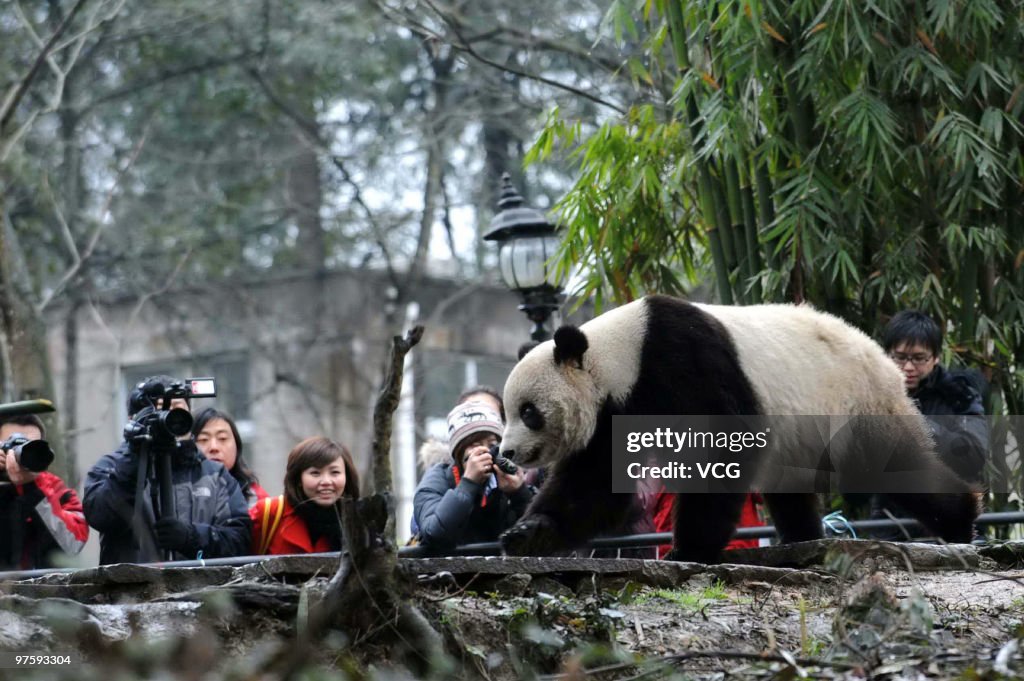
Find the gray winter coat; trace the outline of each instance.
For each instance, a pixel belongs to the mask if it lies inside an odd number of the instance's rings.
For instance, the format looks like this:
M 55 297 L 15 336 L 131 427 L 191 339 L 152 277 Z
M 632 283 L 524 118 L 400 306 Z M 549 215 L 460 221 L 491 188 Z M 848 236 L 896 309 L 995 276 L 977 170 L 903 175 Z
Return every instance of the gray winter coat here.
M 420 544 L 435 552 L 442 552 L 463 544 L 497 540 L 500 534 L 514 524 L 523 514 L 537 490 L 524 483 L 511 497 L 497 488 L 491 489 L 484 502 L 485 487 L 463 477 L 457 486 L 451 463 L 436 465 L 427 470 L 414 495 L 414 522 L 419 531 Z
M 191 441 L 181 441 L 172 455 L 172 478 L 176 518 L 193 525 L 197 532 L 200 550 L 204 558 L 225 557 L 250 554 L 251 524 L 245 499 L 237 482 L 220 463 L 206 460 Z M 157 549 L 153 527 L 155 522 L 154 499 L 158 494 L 157 486 L 148 479 L 144 486 L 140 538 L 132 528 L 138 461 L 125 442 L 116 451 L 101 458 L 89 472 L 85 481 L 83 505 L 88 524 L 101 533 L 100 564 L 159 561 L 163 554 Z M 196 559 L 196 555 L 174 554 L 175 559 Z

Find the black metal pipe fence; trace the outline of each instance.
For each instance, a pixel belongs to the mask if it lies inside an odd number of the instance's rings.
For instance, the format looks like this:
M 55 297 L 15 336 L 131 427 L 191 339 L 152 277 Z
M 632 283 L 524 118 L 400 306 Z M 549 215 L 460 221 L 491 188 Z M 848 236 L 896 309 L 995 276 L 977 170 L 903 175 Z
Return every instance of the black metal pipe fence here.
M 625 536 L 593 538 L 586 547 L 590 549 L 606 549 L 641 548 L 672 543 L 672 533 L 649 533 Z M 874 530 L 890 530 L 902 527 L 910 531 L 923 529 L 919 522 L 912 519 L 853 520 L 846 523 L 862 537 L 862 533 Z M 1017 524 L 1024 523 L 1024 511 L 983 513 L 974 522 L 980 527 Z M 447 555 L 497 555 L 501 552 L 498 542 L 486 542 L 459 546 Z M 737 528 L 733 539 L 776 538 L 775 526 L 745 527 Z M 437 555 L 420 546 L 400 548 L 398 556 L 411 558 Z
M 648 533 L 624 536 L 595 538 L 588 543 L 587 548 L 592 550 L 609 549 L 633 549 L 672 544 L 672 533 Z M 171 561 L 140 564 L 149 567 L 163 568 L 168 567 L 192 567 L 241 566 L 265 560 L 273 556 L 260 555 L 194 560 Z M 921 525 L 914 519 L 853 520 L 847 523 L 860 537 L 862 532 L 874 530 L 890 530 L 902 527 L 910 531 L 921 529 Z M 56 568 L 0 572 L 0 582 L 17 581 L 41 577 L 49 574 L 77 572 L 96 569 L 95 567 L 80 568 Z M 978 527 L 1024 524 L 1024 511 L 982 513 L 975 522 Z M 500 555 L 499 542 L 485 542 L 458 546 L 442 555 L 456 556 L 485 555 Z M 774 526 L 736 528 L 734 539 L 773 538 L 777 535 Z M 406 546 L 398 549 L 399 558 L 412 558 L 433 557 L 439 555 L 422 546 Z M 339 554 L 333 553 L 300 554 L 305 556 L 326 557 L 335 557 Z

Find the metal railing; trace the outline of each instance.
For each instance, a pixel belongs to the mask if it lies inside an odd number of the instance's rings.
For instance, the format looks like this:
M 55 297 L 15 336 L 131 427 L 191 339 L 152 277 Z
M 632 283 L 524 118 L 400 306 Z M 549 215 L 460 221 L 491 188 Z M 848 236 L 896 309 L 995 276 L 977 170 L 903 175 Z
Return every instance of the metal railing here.
M 586 546 L 590 549 L 606 549 L 641 548 L 672 543 L 672 534 L 667 532 L 642 534 L 614 537 L 593 538 Z M 853 520 L 847 523 L 860 535 L 862 531 L 897 529 L 901 526 L 909 531 L 923 529 L 919 522 L 912 519 Z M 982 513 L 974 523 L 980 527 L 1017 524 L 1024 523 L 1024 511 Z M 500 545 L 496 542 L 485 542 L 459 546 L 443 555 L 500 555 Z M 777 534 L 774 525 L 755 527 L 739 527 L 733 535 L 735 539 L 775 538 Z M 398 552 L 399 557 L 410 558 L 433 556 L 439 555 L 421 546 L 401 547 Z
M 594 538 L 587 545 L 587 549 L 632 549 L 672 544 L 672 533 L 648 533 L 625 536 Z M 408 546 L 399 548 L 398 553 L 399 558 L 417 558 L 445 556 L 487 556 L 500 555 L 500 545 L 497 541 L 462 545 L 441 554 L 421 546 Z M 241 566 L 280 556 L 258 555 L 194 560 L 171 561 L 139 564 L 150 568 L 232 567 Z M 847 523 L 859 534 L 864 531 L 905 528 L 909 531 L 920 529 L 921 525 L 913 519 L 851 521 Z M 81 572 L 98 568 L 94 566 L 82 568 L 55 568 L 0 572 L 0 582 L 16 581 L 41 577 L 49 574 Z M 1020 524 L 1024 523 L 1024 511 L 982 513 L 974 523 L 980 527 Z M 738 527 L 733 539 L 775 538 L 776 534 L 774 526 Z M 294 554 L 309 557 L 337 557 L 337 551 L 332 553 Z

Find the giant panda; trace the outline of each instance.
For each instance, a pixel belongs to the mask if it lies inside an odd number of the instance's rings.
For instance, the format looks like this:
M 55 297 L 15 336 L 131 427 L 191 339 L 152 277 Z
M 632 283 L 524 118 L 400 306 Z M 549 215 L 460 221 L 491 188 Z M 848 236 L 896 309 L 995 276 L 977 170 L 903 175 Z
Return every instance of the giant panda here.
M 951 493 L 899 494 L 899 505 L 947 542 L 970 542 L 978 509 L 977 494 L 937 459 L 926 422 L 906 394 L 902 374 L 873 339 L 839 319 L 806 306 L 782 305 L 724 306 L 698 304 L 654 294 L 609 311 L 579 327 L 565 326 L 522 358 L 509 374 L 503 394 L 507 420 L 500 452 L 525 467 L 547 467 L 548 477 L 524 517 L 500 538 L 507 555 L 545 555 L 582 545 L 595 534 L 620 526 L 632 503 L 631 495 L 612 493 L 612 419 L 614 415 L 704 414 L 821 415 L 866 414 L 901 415 L 900 457 L 933 478 L 934 487 Z M 735 529 L 746 493 L 677 495 L 672 558 L 714 563 Z M 823 534 L 814 493 L 763 495 L 782 542 L 811 540 Z M 773 451 L 760 456 L 794 456 Z

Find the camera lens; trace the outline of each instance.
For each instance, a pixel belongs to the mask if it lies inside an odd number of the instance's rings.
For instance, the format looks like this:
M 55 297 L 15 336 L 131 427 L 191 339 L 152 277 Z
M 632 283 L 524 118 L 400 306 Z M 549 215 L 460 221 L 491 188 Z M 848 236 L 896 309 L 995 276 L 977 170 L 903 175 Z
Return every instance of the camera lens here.
M 22 467 L 30 471 L 37 473 L 45 471 L 50 466 L 54 459 L 54 454 L 48 443 L 44 440 L 34 440 L 26 443 L 19 448 L 15 453 L 18 463 Z
M 494 444 L 489 447 L 489 452 L 495 465 L 505 473 L 509 475 L 514 475 L 518 470 L 518 466 L 509 459 L 500 454 L 500 444 Z
M 176 408 L 168 411 L 162 415 L 162 423 L 166 431 L 177 437 L 188 434 L 191 430 L 193 423 L 193 417 L 189 411 L 181 408 Z

